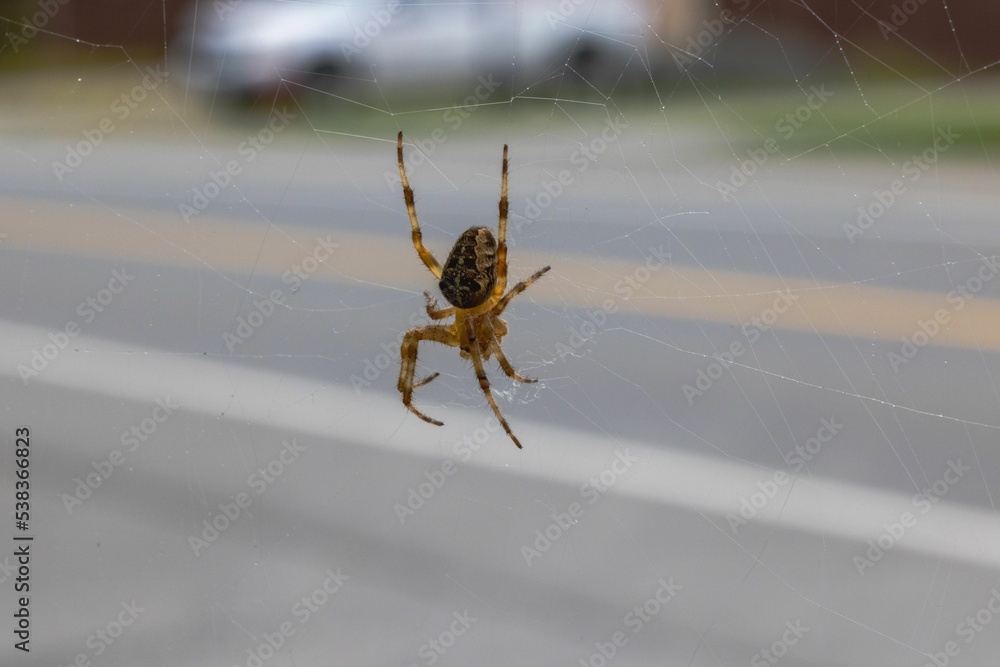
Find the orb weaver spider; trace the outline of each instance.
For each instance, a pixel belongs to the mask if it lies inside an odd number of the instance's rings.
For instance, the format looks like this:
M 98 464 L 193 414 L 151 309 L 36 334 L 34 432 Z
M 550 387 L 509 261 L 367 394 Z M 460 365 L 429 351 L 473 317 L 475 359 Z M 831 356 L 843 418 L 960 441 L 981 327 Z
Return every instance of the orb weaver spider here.
M 431 324 L 409 330 L 404 336 L 401 346 L 401 368 L 397 386 L 407 409 L 426 422 L 440 426 L 444 423 L 420 412 L 411 402 L 413 389 L 427 384 L 440 374 L 436 372 L 414 384 L 418 346 L 420 341 L 428 340 L 459 348 L 461 358 L 472 360 L 478 382 L 499 422 L 517 447 L 522 448 L 501 412 L 492 393 L 483 362 L 495 354 L 501 368 L 507 376 L 519 382 L 532 383 L 538 380 L 525 377 L 515 371 L 502 350 L 501 340 L 509 332 L 506 323 L 500 316 L 513 299 L 549 270 L 551 266 L 545 266 L 506 292 L 508 269 L 507 261 L 506 230 L 508 211 L 508 147 L 504 144 L 497 238 L 488 227 L 471 227 L 461 234 L 453 246 L 443 267 L 423 244 L 414 202 L 414 195 L 407 178 L 403 157 L 403 135 L 400 131 L 397 138 L 397 159 L 406 207 L 411 224 L 413 245 L 424 264 L 439 281 L 439 290 L 451 306 L 440 308 L 434 296 L 424 291 L 427 315 L 435 321 L 455 316 L 452 324 Z

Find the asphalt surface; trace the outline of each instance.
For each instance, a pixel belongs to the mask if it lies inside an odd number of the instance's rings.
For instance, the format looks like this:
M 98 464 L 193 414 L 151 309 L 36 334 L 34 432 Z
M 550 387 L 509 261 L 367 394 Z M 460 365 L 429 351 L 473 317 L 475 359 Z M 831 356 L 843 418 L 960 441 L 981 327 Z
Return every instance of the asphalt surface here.
M 404 117 L 350 136 L 297 107 L 228 124 L 173 97 L 122 118 L 102 100 L 69 115 L 62 105 L 34 124 L 25 114 L 10 123 L 22 129 L 3 138 L 1 332 L 5 431 L 31 430 L 32 649 L 29 661 L 8 642 L 0 649 L 5 664 L 989 664 L 998 651 L 1000 531 L 992 494 L 1000 480 L 996 176 L 985 166 L 942 152 L 932 171 L 898 185 L 883 213 L 858 221 L 902 176 L 884 154 L 772 156 L 731 199 L 719 195 L 739 160 L 705 127 L 667 127 L 645 112 L 626 113 L 624 126 L 610 108 L 527 126 L 467 127 L 433 143 L 433 123 L 423 118 L 410 136 Z M 419 368 L 442 373 L 416 392 L 416 404 L 446 425 L 436 428 L 410 415 L 400 403 L 396 379 L 399 335 L 424 322 L 422 292 L 436 287 L 412 246 L 395 164 L 394 129 L 407 130 L 410 177 L 427 246 L 443 261 L 451 240 L 468 226 L 495 224 L 502 143 L 511 146 L 511 276 L 521 279 L 546 263 L 553 271 L 513 301 L 504 348 L 517 369 L 540 380 L 517 386 L 488 364 L 500 406 L 525 448 L 519 452 L 493 421 L 470 366 L 451 349 L 424 343 Z M 13 496 L 14 453 L 3 454 L 4 493 Z M 3 596 L 8 620 L 16 610 L 13 593 Z

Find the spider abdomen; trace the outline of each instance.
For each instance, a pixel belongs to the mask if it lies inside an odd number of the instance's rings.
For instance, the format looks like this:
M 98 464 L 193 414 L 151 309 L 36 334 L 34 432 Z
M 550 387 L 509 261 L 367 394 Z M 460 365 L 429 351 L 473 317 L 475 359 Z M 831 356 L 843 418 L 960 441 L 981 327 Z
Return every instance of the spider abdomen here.
M 472 227 L 462 233 L 455 243 L 443 268 L 439 287 L 442 294 L 449 303 L 460 308 L 473 308 L 483 303 L 491 296 L 497 281 L 497 242 L 491 230 L 485 227 Z

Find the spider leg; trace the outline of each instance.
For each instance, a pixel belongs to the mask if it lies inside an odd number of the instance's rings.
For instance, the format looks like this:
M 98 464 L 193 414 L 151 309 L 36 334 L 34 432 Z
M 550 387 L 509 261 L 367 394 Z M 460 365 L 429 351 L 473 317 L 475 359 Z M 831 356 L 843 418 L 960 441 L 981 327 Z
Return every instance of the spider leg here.
M 425 290 L 424 294 L 426 302 L 426 309 L 428 316 L 435 320 L 447 318 L 455 314 L 458 308 L 452 307 L 440 308 L 435 297 Z
M 441 325 L 429 325 L 423 327 L 411 329 L 405 334 L 401 347 L 401 366 L 397 389 L 403 394 L 402 399 L 404 405 L 413 413 L 425 421 L 440 426 L 444 423 L 431 418 L 421 412 L 412 405 L 412 393 L 414 388 L 427 384 L 436 377 L 438 373 L 433 374 L 415 384 L 413 380 L 415 372 L 418 348 L 420 340 L 430 340 L 454 347 L 459 346 L 459 339 L 451 326 Z
M 497 355 L 497 359 L 500 363 L 500 367 L 507 376 L 521 382 L 538 382 L 537 378 L 531 378 L 525 377 L 516 371 L 507 359 L 507 355 L 505 355 L 500 347 L 500 343 L 493 341 L 493 354 Z
M 512 432 L 506 420 L 501 413 L 491 389 L 476 339 L 476 334 L 473 320 L 469 317 L 465 331 L 468 341 L 468 349 L 472 357 L 476 374 L 479 384 L 487 399 L 495 415 L 507 434 L 518 448 L 523 447 Z
M 497 304 L 491 312 L 493 318 L 498 319 L 511 300 L 526 289 L 549 270 L 551 266 L 545 266 L 527 279 L 516 284 Z M 524 383 L 535 383 L 537 379 L 528 378 L 516 372 L 505 355 L 498 340 L 494 339 L 491 346 L 503 371 L 507 376 Z
M 442 269 L 439 263 L 429 250 L 423 245 L 421 232 L 416 214 L 413 191 L 410 186 L 406 175 L 403 157 L 403 134 L 400 130 L 397 139 L 397 153 L 398 165 L 407 211 L 411 224 L 413 244 L 421 259 L 436 278 L 440 279 L 442 275 Z
M 551 266 L 545 266 L 537 271 L 527 279 L 518 283 L 506 294 L 498 302 L 492 311 L 494 315 L 499 316 L 504 310 L 512 299 L 526 289 L 537 280 L 550 270 Z
M 417 382 L 413 383 L 413 389 L 427 384 L 434 379 L 440 375 L 437 371 Z
M 499 204 L 497 263 L 497 273 L 496 294 L 502 294 L 506 290 L 507 276 L 507 256 L 506 233 L 508 214 L 508 147 L 505 143 L 503 150 L 501 186 L 501 194 Z
M 501 347 L 498 341 L 494 340 L 492 344 L 492 349 L 497 358 L 498 362 L 505 374 L 513 379 L 523 383 L 535 383 L 538 379 L 528 378 L 515 371 L 503 352 Z

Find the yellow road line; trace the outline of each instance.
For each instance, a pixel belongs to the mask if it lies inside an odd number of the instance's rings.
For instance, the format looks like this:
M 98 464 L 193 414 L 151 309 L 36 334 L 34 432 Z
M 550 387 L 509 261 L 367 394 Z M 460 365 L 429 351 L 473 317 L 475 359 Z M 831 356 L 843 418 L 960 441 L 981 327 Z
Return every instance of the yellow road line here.
M 929 340 L 931 345 L 990 351 L 1000 351 L 1000 300 L 977 297 L 948 300 L 947 294 L 853 284 L 820 283 L 811 280 L 657 264 L 653 255 L 634 260 L 596 260 L 592 257 L 530 253 L 518 247 L 511 254 L 517 276 L 524 276 L 545 263 L 554 266 L 551 274 L 531 288 L 531 298 L 542 304 L 597 309 L 606 307 L 653 316 L 699 320 L 738 325 L 750 325 L 755 318 L 773 328 L 877 340 L 922 339 L 918 322 L 945 322 Z M 409 226 L 400 208 L 398 236 L 338 231 L 334 219 L 329 233 L 314 228 L 211 217 L 202 213 L 187 224 L 178 213 L 128 208 L 107 209 L 96 204 L 70 204 L 10 197 L 3 202 L 6 234 L 0 249 L 16 249 L 104 259 L 120 264 L 149 263 L 186 267 L 203 266 L 227 273 L 280 276 L 309 258 L 327 235 L 340 247 L 309 278 L 323 282 L 373 284 L 417 292 L 433 288 L 433 280 L 418 259 L 410 243 Z M 451 239 L 424 238 L 439 255 L 447 252 Z M 968 267 L 971 277 L 978 265 Z

